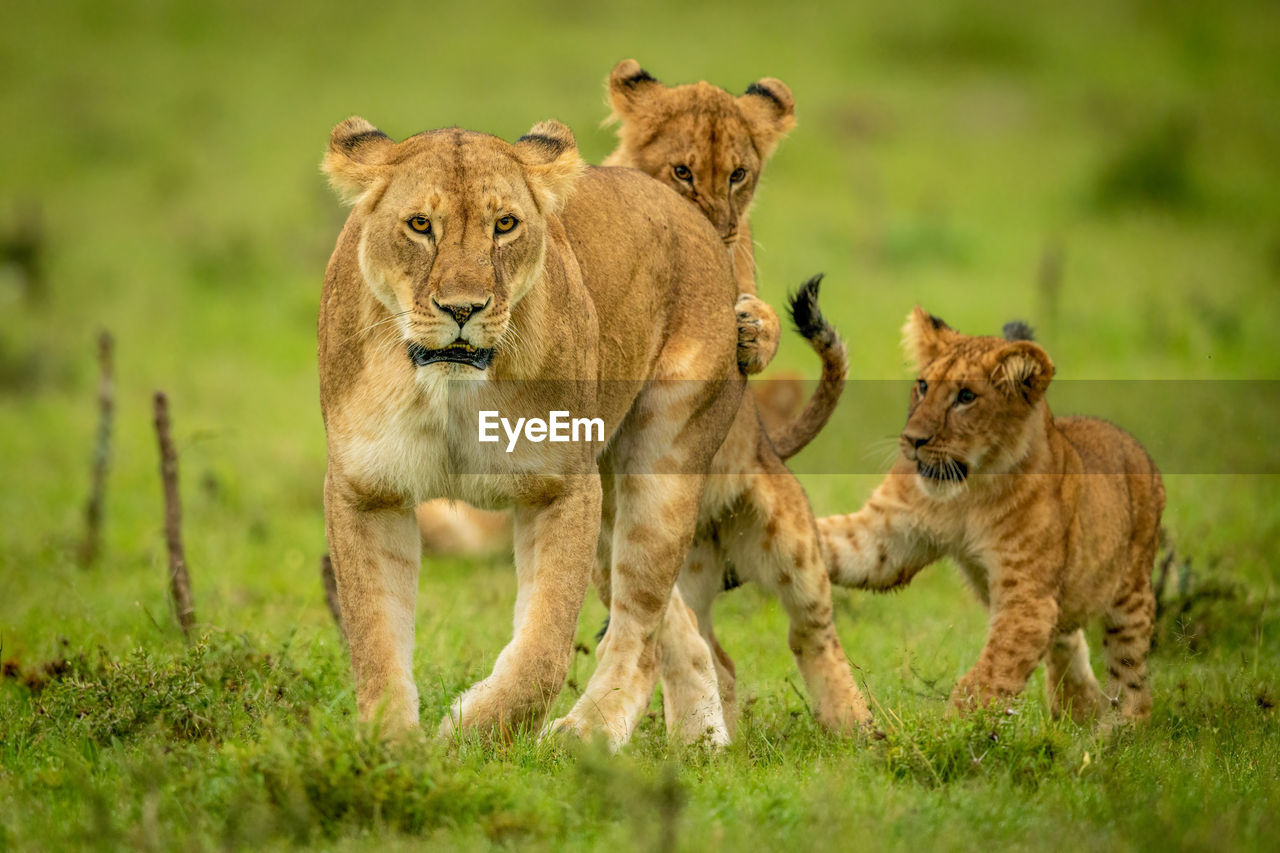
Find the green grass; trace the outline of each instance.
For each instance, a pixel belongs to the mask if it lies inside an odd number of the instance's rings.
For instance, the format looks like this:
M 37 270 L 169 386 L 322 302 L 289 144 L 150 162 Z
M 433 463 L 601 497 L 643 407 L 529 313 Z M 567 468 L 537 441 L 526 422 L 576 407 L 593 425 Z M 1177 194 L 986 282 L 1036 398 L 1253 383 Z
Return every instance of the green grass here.
M 43 292 L 31 295 L 16 264 L 0 264 L 0 659 L 10 663 L 0 684 L 0 850 L 87 847 L 380 848 L 404 846 L 579 848 L 944 848 L 1267 848 L 1280 830 L 1280 573 L 1280 466 L 1271 447 L 1280 365 L 1280 110 L 1280 16 L 1269 4 L 1143 3 L 1061 5 L 834 4 L 774 10 L 664 2 L 618 9 L 568 1 L 543 7 L 297 4 L 19 4 L 0 27 L 0 246 L 37 216 Z M 395 136 L 452 123 L 513 138 L 547 116 L 568 121 L 590 161 L 610 151 L 602 80 L 627 55 L 671 83 L 705 78 L 739 90 L 761 75 L 785 79 L 797 97 L 799 125 L 768 167 L 753 219 L 762 292 L 773 303 L 815 271 L 827 272 L 822 303 L 850 344 L 853 379 L 904 379 L 897 329 L 917 300 L 964 332 L 992 332 L 1014 315 L 1036 324 L 1064 380 L 1185 380 L 1136 403 L 1115 383 L 1064 382 L 1049 395 L 1066 409 L 1110 413 L 1150 444 L 1169 475 L 1166 521 L 1188 566 L 1170 576 L 1152 665 L 1156 707 L 1147 725 L 1099 733 L 1048 720 L 1037 675 L 1014 716 L 946 718 L 944 694 L 979 653 L 986 616 L 952 571 L 939 565 L 893 597 L 837 592 L 838 629 L 877 712 L 878 736 L 844 742 L 811 722 L 777 603 L 748 587 L 718 604 L 717 628 L 738 665 L 745 712 L 737 742 L 720 756 L 668 745 L 658 718 L 648 718 L 622 756 L 540 743 L 525 733 L 503 746 L 413 740 L 393 747 L 357 737 L 346 656 L 321 598 L 323 434 L 316 399 L 314 327 L 321 273 L 344 213 L 317 171 L 330 127 L 357 112 Z M 428 731 L 460 689 L 485 674 L 509 634 L 515 582 L 508 561 L 443 559 L 423 565 L 415 667 Z M 821 442 L 795 460 L 818 514 L 855 510 L 877 480 L 874 441 L 897 431 L 903 397 L 860 382 Z M 187 543 L 202 640 L 185 646 L 167 606 L 158 468 L 148 402 L 157 387 L 170 392 L 181 459 Z M 94 339 L 100 326 L 116 333 L 119 411 L 102 560 L 89 570 L 75 564 L 94 428 Z M 776 366 L 817 374 L 813 356 L 789 338 Z M 578 655 L 560 709 L 589 675 L 594 658 Z M 578 635 L 588 644 L 604 612 L 591 596 Z M 1060 264 L 1056 287 L 1037 270 Z

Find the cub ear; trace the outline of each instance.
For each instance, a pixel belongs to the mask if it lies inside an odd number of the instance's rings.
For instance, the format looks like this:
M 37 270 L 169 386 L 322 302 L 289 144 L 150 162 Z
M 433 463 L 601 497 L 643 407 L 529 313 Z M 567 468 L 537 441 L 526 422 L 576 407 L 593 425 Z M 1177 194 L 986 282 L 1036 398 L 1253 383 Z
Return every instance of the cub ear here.
M 769 157 L 783 136 L 795 126 L 795 102 L 791 90 L 781 81 L 775 78 L 763 78 L 749 85 L 744 95 L 737 98 L 738 106 L 751 127 L 751 131 L 762 159 Z
M 618 63 L 610 74 L 607 85 L 610 104 L 613 110 L 613 118 L 622 118 L 632 116 L 638 105 L 665 88 L 659 81 L 642 68 L 635 59 L 625 59 Z
M 1029 403 L 1035 403 L 1042 397 L 1053 377 L 1055 368 L 1047 353 L 1038 345 L 1030 341 L 1018 341 L 998 350 L 990 375 L 993 385 L 1011 395 L 1020 395 Z
M 914 367 L 920 368 L 932 361 L 957 339 L 961 336 L 945 323 L 942 319 L 928 313 L 917 304 L 910 313 L 902 330 L 904 351 Z
M 513 145 L 518 160 L 523 164 L 529 185 L 539 209 L 546 214 L 558 214 L 562 209 L 585 166 L 578 152 L 574 135 L 567 126 L 557 121 L 552 120 L 538 123 Z
M 328 148 L 321 166 L 335 190 L 347 203 L 354 203 L 375 183 L 395 143 L 389 137 L 363 118 L 353 116 L 336 125 L 331 133 Z

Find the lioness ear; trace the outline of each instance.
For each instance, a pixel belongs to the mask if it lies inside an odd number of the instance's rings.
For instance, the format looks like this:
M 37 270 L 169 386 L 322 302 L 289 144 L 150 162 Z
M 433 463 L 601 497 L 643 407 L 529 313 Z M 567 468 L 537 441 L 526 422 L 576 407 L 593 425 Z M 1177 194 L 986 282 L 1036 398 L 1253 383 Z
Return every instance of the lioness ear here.
M 904 351 L 916 368 L 922 367 L 933 360 L 945 350 L 959 335 L 941 319 L 928 313 L 918 305 L 913 308 L 902 330 Z
M 380 170 L 394 144 L 390 138 L 367 121 L 359 117 L 351 117 L 336 125 L 331 133 L 328 149 L 323 160 L 322 167 L 334 189 L 349 203 L 353 202 L 365 193 L 377 180 Z
M 781 81 L 775 78 L 763 78 L 749 85 L 745 94 L 737 98 L 739 108 L 750 125 L 753 138 L 762 159 L 769 157 L 783 136 L 795 126 L 795 101 L 790 89 Z
M 567 200 L 577 179 L 585 168 L 577 149 L 575 137 L 566 125 L 554 120 L 538 123 L 515 143 L 514 148 L 517 157 L 524 166 L 529 186 L 540 209 L 545 213 L 559 213 Z
M 1030 341 L 1019 341 L 997 350 L 995 363 L 990 372 L 992 384 L 1008 393 L 1021 395 L 1028 403 L 1034 403 L 1042 397 L 1053 377 L 1055 369 L 1047 353 L 1038 345 Z
M 660 82 L 641 67 L 635 59 L 625 59 L 617 64 L 609 76 L 608 83 L 609 101 L 613 111 L 612 119 L 627 117 L 633 114 L 636 106 L 652 95 L 664 88 Z

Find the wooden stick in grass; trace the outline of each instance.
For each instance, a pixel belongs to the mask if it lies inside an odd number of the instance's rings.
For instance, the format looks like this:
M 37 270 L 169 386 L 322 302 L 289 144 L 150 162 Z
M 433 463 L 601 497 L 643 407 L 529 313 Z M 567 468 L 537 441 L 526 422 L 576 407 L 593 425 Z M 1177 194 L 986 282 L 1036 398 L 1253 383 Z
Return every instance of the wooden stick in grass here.
M 181 531 L 181 511 L 176 453 L 172 441 L 167 396 L 162 392 L 156 392 L 154 399 L 154 421 L 159 443 L 161 462 L 161 473 L 165 496 L 165 527 L 169 558 L 171 592 L 178 619 L 184 634 L 188 639 L 195 620 L 189 576 L 185 560 Z
M 345 639 L 345 631 L 342 620 L 341 609 L 337 593 L 336 580 L 330 555 L 326 553 L 321 557 L 320 566 L 322 581 L 328 608 L 341 634 Z
M 79 555 L 81 564 L 87 566 L 95 562 L 100 552 L 102 522 L 107 474 L 110 463 L 110 452 L 115 403 L 114 396 L 113 339 L 109 331 L 103 330 L 98 338 L 98 358 L 100 370 L 98 389 L 99 420 L 92 463 L 90 495 L 85 510 L 86 528 Z

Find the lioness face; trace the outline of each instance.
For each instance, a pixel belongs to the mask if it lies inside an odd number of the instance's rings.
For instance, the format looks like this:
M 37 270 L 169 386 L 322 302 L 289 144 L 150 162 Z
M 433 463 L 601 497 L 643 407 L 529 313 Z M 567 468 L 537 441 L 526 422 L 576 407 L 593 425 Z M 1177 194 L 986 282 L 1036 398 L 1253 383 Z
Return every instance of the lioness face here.
M 619 132 L 632 164 L 695 203 L 717 229 L 725 243 L 731 245 L 737 240 L 739 222 L 749 208 L 762 167 L 782 136 L 794 125 L 794 101 L 790 91 L 781 81 L 769 78 L 753 83 L 740 98 L 706 82 L 667 88 L 647 73 L 633 60 L 625 60 L 615 67 L 609 82 L 611 104 L 623 124 Z
M 491 136 L 454 129 L 426 132 L 396 144 L 363 120 L 351 119 L 335 128 L 324 166 L 337 187 L 356 195 L 356 215 L 360 217 L 359 261 L 365 281 L 389 312 L 405 343 L 407 355 L 417 367 L 452 372 L 487 369 L 502 348 L 511 323 L 511 312 L 541 276 L 545 252 L 546 216 L 558 213 L 580 164 L 571 134 L 561 125 L 546 122 L 514 146 Z
M 917 306 L 903 331 L 909 352 L 921 365 L 911 394 L 907 423 L 898 440 L 904 457 L 915 464 L 923 490 L 941 497 L 955 492 L 972 473 L 1004 473 L 1024 457 L 1042 409 L 1039 404 L 1054 372 L 1046 352 L 1030 341 L 1010 342 L 1000 338 L 961 335 Z

